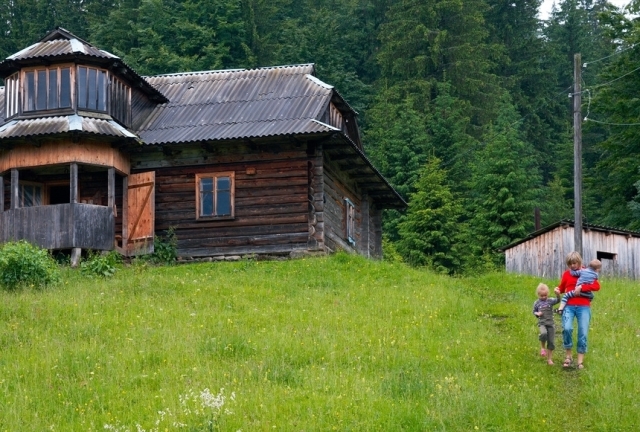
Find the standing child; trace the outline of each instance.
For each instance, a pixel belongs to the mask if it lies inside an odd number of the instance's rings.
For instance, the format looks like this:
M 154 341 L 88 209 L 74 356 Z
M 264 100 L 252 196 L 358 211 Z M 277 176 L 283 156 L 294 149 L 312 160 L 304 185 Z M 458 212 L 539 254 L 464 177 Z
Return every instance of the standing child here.
M 581 289 L 583 284 L 592 284 L 598 280 L 599 272 L 601 271 L 602 265 L 601 261 L 597 259 L 593 259 L 589 264 L 587 268 L 576 270 L 570 270 L 572 276 L 578 277 L 575 290 L 565 293 L 562 297 L 560 305 L 556 312 L 561 315 L 569 299 L 579 296 L 593 301 L 594 295 L 592 292 L 582 292 Z
M 553 365 L 552 354 L 555 347 L 555 331 L 552 306 L 560 301 L 559 295 L 554 298 L 549 298 L 549 287 L 541 282 L 536 289 L 538 298 L 533 305 L 533 314 L 538 318 L 539 338 L 541 345 L 540 355 L 547 358 L 547 365 Z

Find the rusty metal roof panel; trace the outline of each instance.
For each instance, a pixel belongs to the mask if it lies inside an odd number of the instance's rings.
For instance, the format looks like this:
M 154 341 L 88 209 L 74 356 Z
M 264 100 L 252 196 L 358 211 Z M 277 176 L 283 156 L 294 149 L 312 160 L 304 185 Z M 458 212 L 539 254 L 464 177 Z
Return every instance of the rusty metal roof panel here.
M 60 134 L 74 131 L 100 135 L 128 138 L 137 138 L 136 136 L 112 120 L 83 117 L 75 115 L 37 118 L 33 119 L 12 120 L 1 126 L 0 127 L 0 139 L 5 139 L 26 137 L 42 135 Z
M 244 70 L 211 71 L 146 77 L 147 81 L 168 98 L 169 102 L 157 106 L 137 131 L 141 138 L 147 144 L 257 137 L 304 133 L 324 132 L 335 129 L 327 125 L 321 126 L 314 122 L 333 95 L 333 88 L 316 79 L 309 79 L 314 70 L 312 64 Z

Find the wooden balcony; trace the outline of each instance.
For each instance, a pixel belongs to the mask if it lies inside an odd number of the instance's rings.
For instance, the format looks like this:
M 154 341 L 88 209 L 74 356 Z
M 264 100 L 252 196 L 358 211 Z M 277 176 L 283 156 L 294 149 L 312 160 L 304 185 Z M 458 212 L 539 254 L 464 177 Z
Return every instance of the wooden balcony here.
M 48 249 L 67 249 L 76 248 L 100 250 L 112 250 L 114 246 L 115 228 L 113 211 L 111 207 L 90 204 L 73 203 L 17 208 L 0 212 L 0 242 L 15 241 L 24 239 L 33 244 Z

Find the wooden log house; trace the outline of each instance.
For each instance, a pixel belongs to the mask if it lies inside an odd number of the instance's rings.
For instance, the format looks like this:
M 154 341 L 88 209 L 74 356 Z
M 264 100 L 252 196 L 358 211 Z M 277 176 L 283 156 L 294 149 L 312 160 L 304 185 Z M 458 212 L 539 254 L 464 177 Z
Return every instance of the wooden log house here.
M 48 249 L 118 250 L 128 255 L 153 251 L 153 238 L 173 227 L 177 236 L 179 257 L 210 257 L 249 254 L 287 254 L 298 251 L 332 251 L 342 249 L 373 257 L 381 257 L 381 211 L 386 208 L 404 208 L 406 204 L 364 154 L 354 111 L 333 87 L 316 78 L 312 64 L 241 70 L 204 71 L 145 77 L 139 75 L 116 56 L 102 50 L 58 27 L 39 41 L 0 62 L 0 75 L 5 84 L 0 90 L 0 179 L 4 192 L 0 206 L 0 242 L 23 239 Z

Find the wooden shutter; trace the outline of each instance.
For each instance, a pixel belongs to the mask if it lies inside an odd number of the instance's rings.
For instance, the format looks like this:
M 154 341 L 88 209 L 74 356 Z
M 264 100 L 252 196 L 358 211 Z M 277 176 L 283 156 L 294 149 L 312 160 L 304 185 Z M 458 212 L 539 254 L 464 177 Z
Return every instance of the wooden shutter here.
M 123 236 L 125 240 L 124 248 L 127 256 L 151 253 L 154 251 L 155 211 L 155 172 L 144 172 L 146 173 L 132 174 L 128 176 L 127 193 L 125 232 Z

